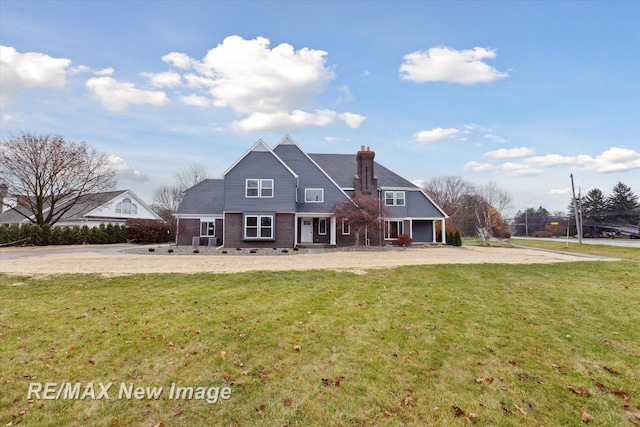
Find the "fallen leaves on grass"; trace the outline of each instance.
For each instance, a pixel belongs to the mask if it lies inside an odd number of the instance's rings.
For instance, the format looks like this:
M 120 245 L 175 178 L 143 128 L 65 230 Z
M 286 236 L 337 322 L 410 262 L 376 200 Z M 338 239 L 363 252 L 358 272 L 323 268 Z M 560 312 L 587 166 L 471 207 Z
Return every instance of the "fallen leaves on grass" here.
M 266 414 L 264 411 L 265 406 L 266 405 L 262 404 L 257 408 L 256 407 L 256 412 L 260 417 L 264 419 L 266 415 Z
M 619 369 L 615 367 L 603 366 L 603 369 L 613 374 L 619 375 L 620 373 Z
M 622 390 L 611 390 L 610 393 L 622 398 L 625 400 L 629 400 L 630 396 L 629 395 L 626 391 Z
M 589 414 L 585 412 L 583 412 L 581 416 L 581 421 L 587 423 L 595 420 L 594 417 Z
M 479 383 L 483 384 L 488 385 L 494 382 L 494 377 L 489 377 L 485 378 L 476 378 L 476 382 Z
M 577 388 L 572 386 L 568 386 L 567 388 L 572 392 L 577 395 L 582 396 L 589 396 L 590 394 L 589 392 L 585 390 L 581 390 Z

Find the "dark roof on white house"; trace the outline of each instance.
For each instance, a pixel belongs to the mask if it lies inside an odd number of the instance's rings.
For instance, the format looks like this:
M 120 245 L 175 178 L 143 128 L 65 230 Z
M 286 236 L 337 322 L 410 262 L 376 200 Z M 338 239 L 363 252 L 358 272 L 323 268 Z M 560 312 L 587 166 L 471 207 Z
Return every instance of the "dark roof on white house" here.
M 82 218 L 93 210 L 107 203 L 128 190 L 116 190 L 107 192 L 86 194 L 81 196 L 73 207 L 62 216 L 61 221 L 79 218 Z M 26 218 L 14 209 L 10 209 L 0 214 L 0 223 L 7 224 L 19 223 L 23 221 L 28 221 Z M 57 209 L 63 208 L 68 202 L 59 205 Z M 32 214 L 25 209 L 22 211 L 31 216 Z
M 186 190 L 184 193 L 183 199 L 176 213 L 177 215 L 204 214 L 218 214 L 222 215 L 224 207 L 224 179 L 207 179 Z

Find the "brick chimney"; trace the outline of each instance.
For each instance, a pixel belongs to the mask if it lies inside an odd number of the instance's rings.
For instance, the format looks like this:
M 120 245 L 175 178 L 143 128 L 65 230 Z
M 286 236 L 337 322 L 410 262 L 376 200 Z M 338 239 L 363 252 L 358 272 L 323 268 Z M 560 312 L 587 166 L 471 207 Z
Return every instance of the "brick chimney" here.
M 354 179 L 355 195 L 358 196 L 370 196 L 375 197 L 377 188 L 377 178 L 374 173 L 374 162 L 375 152 L 371 151 L 370 148 L 363 145 L 356 155 L 357 165 L 357 171 Z

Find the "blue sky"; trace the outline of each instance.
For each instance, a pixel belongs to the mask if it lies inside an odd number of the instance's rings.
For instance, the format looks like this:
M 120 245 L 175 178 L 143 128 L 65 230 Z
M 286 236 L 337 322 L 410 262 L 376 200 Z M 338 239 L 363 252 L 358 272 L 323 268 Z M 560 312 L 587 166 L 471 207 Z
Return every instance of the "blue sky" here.
M 120 188 L 130 188 L 149 203 L 154 188 L 175 183 L 175 173 L 196 162 L 206 164 L 213 179 L 218 177 L 259 138 L 272 147 L 287 133 L 308 153 L 355 153 L 361 145 L 371 146 L 379 163 L 416 182 L 454 174 L 479 185 L 493 180 L 514 196 L 509 213 L 541 205 L 551 211 L 565 210 L 570 200 L 570 173 L 584 193 L 595 186 L 607 193 L 620 180 L 640 195 L 640 1 L 573 2 L 403 1 L 384 2 L 350 1 L 252 2 L 190 1 L 0 1 L 1 84 L 0 135 L 4 137 L 24 131 L 64 135 L 67 139 L 82 140 L 112 156 L 113 163 L 120 171 Z

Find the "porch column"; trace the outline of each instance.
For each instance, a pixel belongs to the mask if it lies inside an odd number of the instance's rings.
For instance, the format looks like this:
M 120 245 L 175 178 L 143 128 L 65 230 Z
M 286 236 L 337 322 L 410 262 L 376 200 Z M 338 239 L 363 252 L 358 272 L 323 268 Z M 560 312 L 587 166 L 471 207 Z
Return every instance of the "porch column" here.
M 432 243 L 436 243 L 436 220 L 432 220 Z
M 337 222 L 335 217 L 332 216 L 331 219 L 331 223 L 330 230 L 331 228 L 330 235 L 330 244 L 332 245 L 336 245 L 336 226 Z
M 445 223 L 445 219 L 442 219 L 441 235 L 441 239 L 444 244 L 446 244 L 446 238 Z

